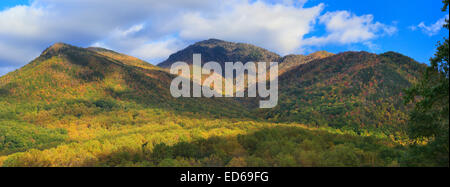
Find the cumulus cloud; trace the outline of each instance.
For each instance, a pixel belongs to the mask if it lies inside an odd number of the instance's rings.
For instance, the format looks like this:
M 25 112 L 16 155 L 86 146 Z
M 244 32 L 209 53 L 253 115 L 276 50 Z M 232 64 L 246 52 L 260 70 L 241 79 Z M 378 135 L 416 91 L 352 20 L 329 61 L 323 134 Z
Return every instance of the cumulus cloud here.
M 0 40 L 0 67 L 8 66 L 12 66 L 19 67 L 23 65 L 31 59 L 38 56 L 40 52 L 42 49 L 24 41 L 20 41 L 12 42 L 5 40 Z
M 246 42 L 265 47 L 283 54 L 293 53 L 301 44 L 304 35 L 310 32 L 314 25 L 317 16 L 319 16 L 323 6 L 322 4 L 309 8 L 297 8 L 281 4 L 272 5 L 261 2 L 250 3 L 242 0 L 241 3 L 233 4 L 228 10 L 219 12 L 213 16 L 204 14 L 197 12 L 190 12 L 183 14 L 181 18 L 171 23 L 179 33 L 180 37 L 193 40 L 199 40 L 209 36 L 210 37 L 234 41 Z
M 130 52 L 130 55 L 137 56 L 138 56 L 144 59 L 157 59 L 161 61 L 165 58 L 166 58 L 171 54 L 181 49 L 185 44 L 175 39 L 168 39 L 166 40 L 165 40 L 153 42 L 143 44 L 138 47 L 134 49 Z
M 302 7 L 307 1 L 308 0 L 262 0 L 263 2 L 277 4 L 281 4 L 285 5 L 292 6 Z
M 334 12 L 329 12 L 323 15 L 319 19 L 319 23 L 325 25 L 327 33 L 325 36 L 317 37 L 314 36 L 305 40 L 303 44 L 308 45 L 317 46 L 329 44 L 341 44 L 364 43 L 372 45 L 369 41 L 381 36 L 386 35 L 392 35 L 397 32 L 397 28 L 393 26 L 386 25 L 379 22 L 374 22 L 373 19 L 374 19 L 373 15 L 366 15 L 358 16 L 347 11 L 338 11 Z
M 43 49 L 56 42 L 64 42 L 83 47 L 98 46 L 107 48 L 138 57 L 153 63 L 157 63 L 168 57 L 172 53 L 196 41 L 211 38 L 215 38 L 238 42 L 244 42 L 254 44 L 272 50 L 281 54 L 296 53 L 310 46 L 330 44 L 359 43 L 367 42 L 384 35 L 390 35 L 396 32 L 396 28 L 375 21 L 372 15 L 357 16 L 346 11 L 324 12 L 324 5 L 319 3 L 310 7 L 304 7 L 306 0 L 188 0 L 150 0 L 146 1 L 136 0 L 33 0 L 29 6 L 18 6 L 0 11 L 0 66 L 6 71 L 5 67 L 20 67 L 36 57 Z M 327 36 L 304 38 L 314 30 L 317 24 L 325 24 Z
M 427 25 L 423 22 L 420 23 L 416 26 L 410 26 L 410 29 L 414 31 L 418 29 L 419 29 L 425 34 L 429 36 L 432 36 L 438 34 L 443 27 L 443 26 L 445 23 L 445 19 L 448 19 L 449 17 L 449 15 L 447 15 L 437 21 L 433 24 L 429 25 Z
M 108 45 L 113 49 L 128 52 L 140 47 L 139 44 L 145 44 L 154 40 L 160 40 L 167 33 L 166 31 L 154 29 L 168 20 L 173 19 L 177 16 L 172 12 L 195 11 L 201 11 L 206 12 L 213 7 L 212 1 L 196 0 L 184 1 L 186 0 L 167 0 L 163 1 L 155 0 L 148 1 L 128 0 L 114 0 L 116 1 L 102 0 L 95 1 L 87 0 L 35 0 L 28 6 L 17 6 L 0 11 L 0 66 L 11 65 L 21 66 L 36 57 L 40 52 L 53 43 L 58 42 L 63 42 L 86 47 L 94 43 Z M 147 31 L 141 30 L 147 25 Z

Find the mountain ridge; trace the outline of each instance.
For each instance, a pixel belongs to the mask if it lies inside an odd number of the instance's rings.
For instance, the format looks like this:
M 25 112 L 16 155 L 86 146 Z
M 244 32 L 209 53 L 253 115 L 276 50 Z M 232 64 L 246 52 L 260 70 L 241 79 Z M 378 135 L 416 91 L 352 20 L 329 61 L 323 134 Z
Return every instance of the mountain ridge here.
M 257 62 L 258 61 L 264 61 L 268 62 L 275 61 L 279 61 L 281 58 L 281 56 L 266 49 L 261 48 L 251 44 L 229 42 L 217 39 L 209 39 L 207 40 L 199 41 L 177 52 L 172 54 L 164 61 L 158 64 L 159 67 L 169 68 L 172 63 L 179 61 L 182 61 L 192 65 L 192 54 L 196 53 L 200 53 L 202 56 L 202 64 L 210 61 L 214 61 L 219 63 L 223 68 L 225 62 L 235 62 L 240 61 L 244 63 L 251 61 Z
M 314 60 L 291 69 L 279 77 L 280 101 L 278 106 L 270 110 L 266 110 L 264 118 L 273 119 L 277 121 L 293 121 L 321 126 L 335 126 L 339 128 L 349 128 L 357 130 L 365 126 L 371 128 L 394 128 L 401 129 L 407 120 L 408 106 L 403 105 L 402 98 L 403 90 L 415 83 L 426 65 L 421 64 L 406 56 L 393 52 L 378 54 L 366 52 L 344 52 L 326 58 Z
M 285 72 L 279 75 L 279 104 L 273 109 L 258 109 L 255 100 L 227 98 L 175 98 L 170 95 L 169 86 L 175 76 L 160 67 L 145 64 L 140 59 L 100 48 L 83 48 L 57 43 L 44 50 L 43 54 L 25 66 L 0 78 L 0 159 L 0 165 L 7 166 L 399 166 L 408 141 L 404 128 L 408 107 L 401 104 L 402 89 L 414 82 L 423 66 L 412 59 L 394 52 L 376 54 L 365 52 L 343 52 L 335 55 L 323 52 L 313 53 L 309 62 L 305 63 L 306 55 L 290 56 L 294 58 Z M 229 54 L 219 57 L 224 60 L 230 56 L 238 58 L 244 52 L 234 56 Z M 216 41 L 212 40 L 203 45 L 213 45 Z
M 168 86 L 174 75 L 168 74 L 165 70 L 134 57 L 132 57 L 106 49 L 94 47 L 82 48 L 62 43 L 56 43 L 43 51 L 41 55 L 27 65 L 20 69 L 26 70 L 30 66 L 35 66 L 37 62 L 42 62 L 52 58 L 69 58 L 68 62 L 88 68 L 81 73 L 79 71 L 78 74 L 73 76 L 83 79 L 80 81 L 98 81 L 108 76 L 103 72 L 109 69 L 104 67 L 126 68 L 128 72 L 140 72 L 145 79 L 152 80 L 153 84 L 158 88 L 164 90 L 165 94 L 161 94 L 161 90 L 155 90 L 148 93 L 149 95 L 153 95 L 157 98 L 164 96 L 162 101 L 173 98 L 168 93 Z M 342 58 L 357 59 L 352 61 L 358 61 L 359 56 L 363 59 L 373 59 L 371 60 L 366 60 L 367 64 L 361 63 L 357 63 L 351 66 L 355 68 L 359 66 L 366 68 L 379 61 L 383 58 L 389 58 L 400 65 L 407 66 L 411 63 L 416 63 L 414 60 L 399 53 L 390 51 L 379 55 L 367 52 L 346 52 L 335 54 L 329 53 L 325 51 L 320 51 L 307 55 L 286 55 L 282 60 L 279 77 L 280 83 L 280 89 L 283 96 L 283 90 L 289 89 L 290 85 L 296 84 L 304 79 L 294 80 L 287 78 L 293 75 L 297 76 L 303 74 L 309 79 L 313 80 L 319 77 L 309 75 L 312 67 L 321 66 L 328 63 L 327 67 L 342 66 L 346 62 L 338 59 Z M 211 39 L 195 43 L 198 44 L 216 46 L 217 42 L 229 45 L 234 45 L 234 43 L 215 39 Z M 0 78 L 0 85 L 2 89 L 2 93 L 12 92 L 6 88 L 13 86 L 4 84 L 6 80 L 13 79 L 8 74 Z M 324 69 L 313 70 L 321 75 L 326 75 L 322 71 L 327 71 L 325 67 Z M 51 64 L 50 69 L 58 69 L 61 64 Z M 408 73 L 408 68 L 403 68 L 407 76 L 413 76 Z M 350 69 L 340 69 L 341 73 L 345 73 Z M 293 65 L 285 66 L 293 61 Z M 242 103 L 247 106 L 248 101 Z M 45 75 L 51 78 L 52 75 Z M 391 64 L 388 69 L 395 64 Z M 340 82 L 337 78 L 335 81 Z M 363 81 L 370 82 L 364 79 Z M 407 61 L 406 63 L 399 63 Z M 42 76 L 37 74 L 35 76 Z
M 80 99 L 85 100 L 101 100 L 105 99 L 120 102 L 126 101 L 139 103 L 144 106 L 160 107 L 169 110 L 187 111 L 191 108 L 198 108 L 198 112 L 216 113 L 228 107 L 241 107 L 238 103 L 229 98 L 215 99 L 200 98 L 201 102 L 197 102 L 192 98 L 175 98 L 170 95 L 170 82 L 175 76 L 160 68 L 140 60 L 136 58 L 108 50 L 96 48 L 82 48 L 73 46 L 68 44 L 56 43 L 48 48 L 38 57 L 23 67 L 0 78 L 0 91 L 4 97 L 2 99 L 14 100 L 18 102 L 23 102 L 39 100 L 43 100 L 49 103 L 54 102 L 64 102 L 68 100 Z M 210 109 L 217 105 L 222 106 L 216 110 Z M 230 112 L 230 115 L 234 115 L 238 112 Z M 229 103 L 225 106 L 223 102 Z

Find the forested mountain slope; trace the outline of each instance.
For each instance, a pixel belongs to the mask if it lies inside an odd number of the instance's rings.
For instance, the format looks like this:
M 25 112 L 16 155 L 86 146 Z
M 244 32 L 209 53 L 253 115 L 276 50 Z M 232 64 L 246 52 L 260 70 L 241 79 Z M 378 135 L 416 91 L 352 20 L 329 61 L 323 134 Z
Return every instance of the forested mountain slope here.
M 37 58 L 23 67 L 0 78 L 0 165 L 7 166 L 395 166 L 402 165 L 406 142 L 398 129 L 404 122 L 407 108 L 400 103 L 402 90 L 416 80 L 422 65 L 407 57 L 391 52 L 379 55 L 363 52 L 348 52 L 335 55 L 324 52 L 314 53 L 307 56 L 288 56 L 283 58 L 276 54 L 254 46 L 214 40 L 208 40 L 192 45 L 187 51 L 176 53 L 160 66 L 166 67 L 173 61 L 192 59 L 192 52 L 205 52 L 204 61 L 213 60 L 220 62 L 234 61 L 281 61 L 280 90 L 279 104 L 276 108 L 264 110 L 253 108 L 253 100 L 240 102 L 232 98 L 173 98 L 169 91 L 170 82 L 175 77 L 160 67 L 149 64 L 142 60 L 102 48 L 81 48 L 62 43 L 58 43 L 48 48 Z M 373 131 L 361 135 L 361 130 L 381 129 L 387 132 Z
M 59 102 L 68 102 L 80 100 L 92 102 L 107 100 L 113 102 L 125 101 L 147 106 L 176 110 L 195 112 L 208 112 L 213 113 L 217 112 L 228 114 L 221 109 L 227 110 L 231 107 L 239 107 L 240 104 L 230 99 L 209 99 L 201 98 L 202 103 L 189 98 L 175 98 L 171 96 L 169 88 L 171 80 L 176 76 L 170 74 L 156 66 L 154 66 L 136 58 L 104 49 L 96 48 L 85 49 L 66 44 L 58 43 L 47 49 L 36 59 L 29 64 L 18 70 L 0 78 L 0 88 L 2 95 L 1 100 L 5 101 L 23 103 L 33 103 L 40 102 L 52 104 Z M 219 103 L 228 103 L 225 106 Z
M 301 65 L 285 73 L 279 77 L 279 86 L 280 90 L 279 105 L 275 108 L 264 112 L 264 118 L 280 121 L 292 121 L 320 126 L 326 125 L 341 128 L 361 129 L 365 127 L 374 128 L 399 128 L 404 125 L 407 118 L 407 108 L 403 103 L 402 95 L 403 89 L 407 88 L 416 81 L 425 65 L 418 63 L 410 58 L 394 52 L 389 52 L 378 55 L 365 52 L 345 52 Z
M 0 142 L 4 141 L 0 147 L 0 154 L 15 152 L 32 148 L 42 148 L 52 146 L 65 139 L 67 130 L 72 129 L 67 133 L 85 133 L 89 130 L 108 129 L 123 125 L 135 125 L 144 124 L 153 120 L 150 116 L 160 113 L 178 113 L 188 116 L 205 116 L 209 118 L 245 118 L 249 117 L 241 104 L 229 98 L 208 99 L 204 98 L 175 98 L 171 96 L 169 89 L 170 83 L 174 76 L 157 67 L 135 58 L 104 49 L 85 49 L 61 43 L 57 43 L 48 48 L 37 58 L 23 67 L 0 78 Z
M 319 52 L 312 53 L 308 55 L 288 55 L 284 57 L 283 58 L 279 64 L 279 73 L 280 75 L 301 65 L 312 61 L 315 60 L 325 58 L 334 55 L 334 54 L 324 51 L 317 51 Z

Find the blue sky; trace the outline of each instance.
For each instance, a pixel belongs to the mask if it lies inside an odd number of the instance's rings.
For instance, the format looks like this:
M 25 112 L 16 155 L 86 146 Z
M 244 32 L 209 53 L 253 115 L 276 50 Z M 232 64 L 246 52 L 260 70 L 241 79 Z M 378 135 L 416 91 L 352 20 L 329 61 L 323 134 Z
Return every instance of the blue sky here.
M 327 0 L 323 1 L 315 0 L 311 0 L 306 3 L 306 7 L 321 2 L 326 3 L 326 9 L 330 11 L 337 10 L 348 10 L 358 15 L 365 14 L 372 14 L 376 20 L 385 23 L 394 23 L 398 29 L 397 33 L 391 37 L 383 37 L 378 39 L 373 42 L 381 49 L 374 51 L 378 53 L 386 51 L 396 51 L 411 57 L 420 62 L 427 63 L 430 57 L 434 54 L 437 42 L 442 40 L 449 35 L 448 30 L 443 29 L 434 35 L 430 36 L 418 30 L 412 31 L 409 27 L 416 26 L 422 22 L 428 25 L 434 24 L 449 13 L 440 11 L 443 6 L 442 0 L 386 0 L 366 1 L 344 0 Z M 351 46 L 329 46 L 322 49 L 335 52 L 353 48 Z M 363 46 L 356 46 L 356 48 L 363 50 L 371 51 Z
M 29 0 L 2 0 L 4 1 L 0 1 L 0 9 L 8 8 L 9 7 L 13 7 L 17 5 L 28 5 L 30 3 Z
M 104 47 L 141 58 L 156 65 L 172 53 L 200 40 L 215 38 L 231 41 L 249 43 L 263 47 L 283 55 L 290 54 L 306 54 L 319 50 L 325 50 L 335 53 L 352 50 L 357 51 L 363 50 L 375 53 L 382 53 L 388 51 L 396 51 L 411 57 L 420 62 L 428 63 L 428 59 L 434 54 L 436 43 L 444 37 L 448 37 L 448 31 L 440 27 L 448 12 L 441 12 L 442 4 L 441 0 L 388 0 L 366 1 L 344 0 L 172 0 L 159 1 L 119 0 L 114 1 L 104 0 L 1 0 L 0 5 L 0 75 L 21 67 L 36 57 L 47 47 L 56 42 L 63 42 L 83 47 L 94 46 Z

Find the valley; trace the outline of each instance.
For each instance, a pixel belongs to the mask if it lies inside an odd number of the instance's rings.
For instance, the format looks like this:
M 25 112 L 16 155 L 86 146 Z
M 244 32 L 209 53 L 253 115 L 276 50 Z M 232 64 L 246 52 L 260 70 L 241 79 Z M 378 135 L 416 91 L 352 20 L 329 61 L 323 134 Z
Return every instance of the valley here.
M 348 52 L 333 54 L 324 51 L 306 55 L 291 55 L 284 57 L 252 45 L 212 39 L 196 43 L 172 55 L 165 61 L 156 66 L 130 56 L 101 48 L 82 48 L 62 43 L 56 43 L 48 48 L 37 58 L 23 67 L 0 78 L 0 165 L 5 166 L 307 166 L 434 166 L 428 162 L 419 162 L 406 153 L 414 142 L 406 134 L 407 115 L 411 107 L 402 103 L 403 90 L 417 82 L 422 69 L 426 66 L 398 53 L 390 52 L 379 54 L 364 52 Z M 215 61 L 220 62 L 279 61 L 279 103 L 274 109 L 258 109 L 258 98 L 173 98 L 170 93 L 170 83 L 176 76 L 169 73 L 168 67 L 177 60 L 193 64 L 192 53 L 201 53 L 204 58 L 202 62 Z

